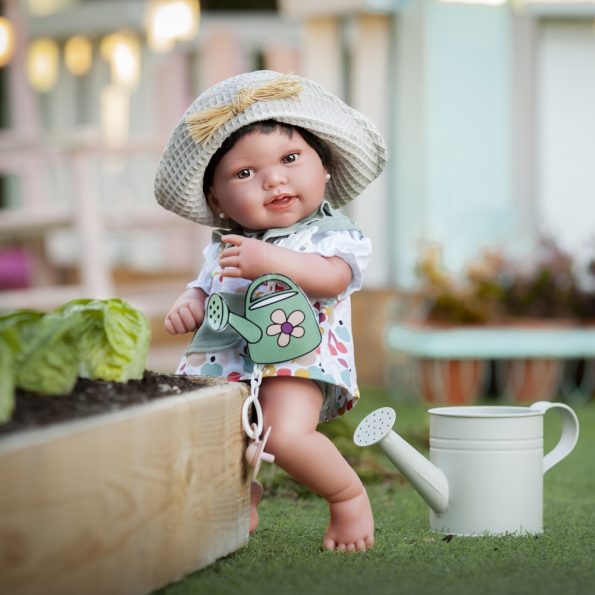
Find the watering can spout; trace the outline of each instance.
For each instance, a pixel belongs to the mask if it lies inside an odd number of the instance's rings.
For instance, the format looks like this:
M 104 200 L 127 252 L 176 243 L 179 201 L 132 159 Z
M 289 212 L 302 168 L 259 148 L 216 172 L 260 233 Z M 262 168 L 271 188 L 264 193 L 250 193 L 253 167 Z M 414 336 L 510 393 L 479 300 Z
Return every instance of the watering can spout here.
M 258 326 L 247 319 L 233 313 L 230 313 L 228 324 L 249 343 L 257 343 L 261 338 L 263 333 Z
M 259 326 L 247 319 L 232 312 L 223 298 L 217 294 L 212 294 L 208 299 L 205 305 L 206 316 L 208 325 L 215 331 L 220 331 L 229 325 L 242 337 L 249 343 L 255 343 L 259 341 L 263 334 Z
M 386 455 L 400 472 L 411 484 L 437 515 L 443 512 L 448 508 L 449 494 L 448 482 L 444 473 L 397 434 L 392 430 L 396 417 L 395 411 L 389 407 L 384 407 L 373 411 L 360 422 L 354 434 L 354 443 L 359 446 L 368 446 L 374 444 L 378 444 Z

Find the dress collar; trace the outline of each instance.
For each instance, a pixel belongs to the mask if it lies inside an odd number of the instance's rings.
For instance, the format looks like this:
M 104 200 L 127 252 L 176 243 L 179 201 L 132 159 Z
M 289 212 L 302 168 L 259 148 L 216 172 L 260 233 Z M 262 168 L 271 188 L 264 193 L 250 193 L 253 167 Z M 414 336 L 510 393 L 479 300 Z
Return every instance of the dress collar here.
M 320 205 L 314 212 L 289 227 L 272 228 L 267 230 L 260 230 L 256 231 L 248 230 L 238 227 L 230 229 L 217 229 L 213 231 L 212 238 L 213 242 L 221 242 L 221 235 L 234 234 L 241 235 L 245 237 L 257 239 L 265 241 L 282 237 L 286 237 L 314 223 L 326 218 L 336 216 L 329 202 L 325 200 Z

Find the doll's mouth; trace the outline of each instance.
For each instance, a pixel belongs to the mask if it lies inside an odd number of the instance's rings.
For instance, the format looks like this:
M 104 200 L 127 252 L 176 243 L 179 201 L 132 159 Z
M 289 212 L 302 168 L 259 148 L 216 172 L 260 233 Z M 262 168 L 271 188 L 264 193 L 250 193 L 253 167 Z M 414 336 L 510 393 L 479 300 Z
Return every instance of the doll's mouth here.
M 267 202 L 265 205 L 268 209 L 276 211 L 281 211 L 289 207 L 299 198 L 295 195 L 280 195 Z

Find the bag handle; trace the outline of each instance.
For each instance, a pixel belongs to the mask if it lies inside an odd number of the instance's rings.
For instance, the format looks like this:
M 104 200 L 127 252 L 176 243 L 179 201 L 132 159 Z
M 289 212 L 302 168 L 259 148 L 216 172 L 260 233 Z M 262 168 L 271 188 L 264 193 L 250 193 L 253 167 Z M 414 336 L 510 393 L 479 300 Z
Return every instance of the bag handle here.
M 248 289 L 246 295 L 246 299 L 247 303 L 254 301 L 253 294 L 259 286 L 268 281 L 279 281 L 287 285 L 289 289 L 293 290 L 297 290 L 299 289 L 295 283 L 288 277 L 284 275 L 277 273 L 269 273 L 256 278 L 251 284 Z
M 577 416 L 570 407 L 562 403 L 555 403 L 542 401 L 531 404 L 530 409 L 536 410 L 545 413 L 550 409 L 556 409 L 562 420 L 562 433 L 560 439 L 554 448 L 543 457 L 543 474 L 567 456 L 574 448 L 578 440 L 579 434 L 579 424 Z

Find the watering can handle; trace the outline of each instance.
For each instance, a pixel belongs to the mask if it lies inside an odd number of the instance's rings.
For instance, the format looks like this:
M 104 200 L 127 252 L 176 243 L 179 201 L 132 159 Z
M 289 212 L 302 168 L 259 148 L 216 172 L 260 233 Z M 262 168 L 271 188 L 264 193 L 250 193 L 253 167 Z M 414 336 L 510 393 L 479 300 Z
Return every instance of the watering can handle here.
M 531 405 L 530 408 L 545 413 L 550 409 L 556 408 L 562 420 L 562 434 L 557 444 L 550 452 L 546 454 L 543 460 L 543 474 L 551 468 L 567 456 L 574 448 L 577 442 L 579 434 L 579 424 L 577 416 L 570 407 L 562 403 L 555 403 L 543 401 L 539 401 Z
M 256 278 L 249 287 L 246 294 L 246 303 L 248 304 L 256 300 L 253 296 L 256 289 L 266 282 L 269 281 L 280 281 L 286 284 L 290 289 L 299 290 L 299 288 L 292 279 L 279 273 L 269 273 Z

